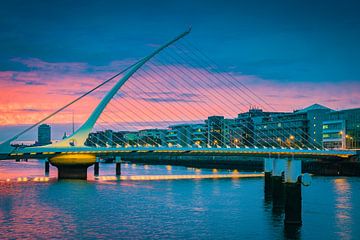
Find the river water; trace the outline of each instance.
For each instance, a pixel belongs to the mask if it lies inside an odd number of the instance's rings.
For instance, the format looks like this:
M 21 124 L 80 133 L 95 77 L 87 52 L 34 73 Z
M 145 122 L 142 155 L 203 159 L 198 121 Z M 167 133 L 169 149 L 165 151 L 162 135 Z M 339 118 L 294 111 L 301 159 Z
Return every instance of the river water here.
M 89 168 L 89 181 L 64 180 L 56 181 L 56 169 L 52 167 L 49 181 L 43 177 L 44 165 L 42 161 L 17 162 L 4 160 L 0 164 L 0 239 L 92 239 L 96 238 L 127 239 L 284 239 L 288 238 L 309 239 L 360 239 L 360 178 L 330 177 L 313 177 L 312 186 L 302 188 L 303 200 L 303 225 L 297 229 L 286 229 L 283 223 L 284 215 L 283 211 L 272 207 L 271 201 L 264 200 L 263 178 L 171 180 L 151 181 L 109 181 L 93 178 L 93 169 Z M 198 170 L 180 167 L 122 164 L 122 175 L 177 174 L 212 174 L 211 170 Z M 100 176 L 109 176 L 115 174 L 115 166 L 111 164 L 100 164 Z M 37 176 L 39 181 L 33 181 Z

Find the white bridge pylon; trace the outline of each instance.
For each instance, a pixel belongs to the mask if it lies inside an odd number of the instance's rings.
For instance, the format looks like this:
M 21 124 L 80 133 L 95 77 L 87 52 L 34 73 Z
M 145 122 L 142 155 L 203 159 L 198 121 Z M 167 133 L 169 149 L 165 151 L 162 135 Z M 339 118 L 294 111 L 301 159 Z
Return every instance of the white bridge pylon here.
M 81 147 L 85 146 L 85 142 L 93 128 L 97 120 L 113 97 L 129 78 L 148 61 L 163 50 L 169 46 L 176 42 L 190 33 L 191 29 L 190 27 L 188 30 L 179 35 L 175 38 L 157 49 L 149 55 L 145 57 L 136 63 L 113 87 L 105 96 L 98 105 L 87 120 L 78 130 L 68 137 L 55 143 L 43 147 L 65 147 L 74 146 Z

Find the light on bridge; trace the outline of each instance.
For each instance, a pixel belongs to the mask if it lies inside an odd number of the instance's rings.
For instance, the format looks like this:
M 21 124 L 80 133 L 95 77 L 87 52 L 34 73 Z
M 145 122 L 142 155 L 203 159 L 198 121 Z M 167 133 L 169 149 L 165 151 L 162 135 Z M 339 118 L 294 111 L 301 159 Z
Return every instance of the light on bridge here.
M 18 177 L 17 180 L 19 182 L 27 182 L 28 180 L 28 178 L 26 177 Z

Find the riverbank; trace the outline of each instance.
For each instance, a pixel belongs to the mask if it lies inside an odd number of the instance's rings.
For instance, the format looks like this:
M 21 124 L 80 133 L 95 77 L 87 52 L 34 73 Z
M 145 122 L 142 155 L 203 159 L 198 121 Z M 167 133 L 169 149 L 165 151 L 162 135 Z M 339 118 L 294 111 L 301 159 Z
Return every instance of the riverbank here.
M 130 154 L 122 157 L 122 161 L 128 161 L 134 163 L 138 163 L 156 165 L 172 165 L 198 168 L 221 169 L 236 169 L 239 171 L 255 171 L 259 172 L 263 171 L 263 157 L 231 156 L 206 156 L 174 155 L 168 156 L 155 154 L 150 156 L 143 154 Z M 302 159 L 302 171 L 309 173 L 322 176 L 360 176 L 360 162 L 355 158 L 350 160 L 338 159 L 321 160 L 317 159 Z

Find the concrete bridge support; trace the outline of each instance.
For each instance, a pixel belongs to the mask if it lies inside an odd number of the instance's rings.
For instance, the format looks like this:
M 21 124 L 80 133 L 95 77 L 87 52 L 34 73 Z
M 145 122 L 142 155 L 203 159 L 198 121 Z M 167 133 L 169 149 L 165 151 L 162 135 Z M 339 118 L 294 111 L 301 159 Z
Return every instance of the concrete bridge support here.
M 285 194 L 283 180 L 283 174 L 285 170 L 285 166 L 286 160 L 284 159 L 278 158 L 274 158 L 273 161 L 273 169 L 271 179 L 272 190 L 273 206 L 273 210 L 276 212 L 282 213 L 284 205 L 285 199 Z
M 45 176 L 49 176 L 50 166 L 50 164 L 48 158 L 46 158 L 45 161 Z
M 87 168 L 96 162 L 96 158 L 94 155 L 90 154 L 60 154 L 58 155 L 53 157 L 49 159 L 49 160 L 52 165 L 57 167 L 58 171 L 58 179 L 79 179 L 86 180 L 87 178 Z
M 117 156 L 115 157 L 116 171 L 116 176 L 120 176 L 121 174 L 121 157 Z
M 270 193 L 273 203 L 273 212 L 281 215 L 285 209 L 285 217 L 284 221 L 285 225 L 300 226 L 302 223 L 302 213 L 301 215 L 302 208 L 301 185 L 302 171 L 301 164 L 301 160 L 296 159 L 264 158 L 264 164 L 265 180 L 264 184 L 265 188 L 265 201 L 269 195 L 268 193 L 270 188 L 271 194 Z
M 99 176 L 99 168 L 100 158 L 98 157 L 96 157 L 96 161 L 94 165 L 94 176 Z
M 264 182 L 264 187 L 265 201 L 268 201 L 272 199 L 272 180 L 273 162 L 273 158 L 264 158 L 264 173 L 265 177 Z
M 301 160 L 294 159 L 290 159 L 286 161 L 285 180 L 285 217 L 284 224 L 302 225 L 302 205 L 301 182 Z

